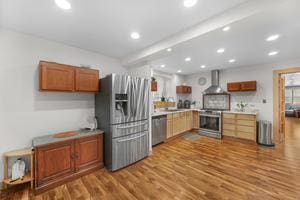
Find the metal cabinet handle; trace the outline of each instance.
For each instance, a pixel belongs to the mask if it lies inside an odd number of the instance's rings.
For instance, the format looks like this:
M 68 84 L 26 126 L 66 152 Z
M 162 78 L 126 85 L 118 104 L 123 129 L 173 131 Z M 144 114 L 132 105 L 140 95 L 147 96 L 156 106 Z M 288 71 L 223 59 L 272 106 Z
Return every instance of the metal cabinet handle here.
M 143 134 L 142 135 L 131 138 L 128 139 L 118 140 L 117 143 L 125 142 L 128 141 L 140 138 L 146 135 L 145 133 Z
M 146 124 L 146 122 L 143 123 L 134 125 L 127 126 L 117 127 L 117 129 L 126 129 L 136 127 L 141 126 Z

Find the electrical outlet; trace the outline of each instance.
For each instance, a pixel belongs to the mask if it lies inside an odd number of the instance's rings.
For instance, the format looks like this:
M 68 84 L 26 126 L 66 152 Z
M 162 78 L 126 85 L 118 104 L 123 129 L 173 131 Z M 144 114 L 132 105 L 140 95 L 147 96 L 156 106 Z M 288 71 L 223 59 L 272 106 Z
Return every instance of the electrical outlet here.
M 262 103 L 266 104 L 268 102 L 266 101 L 268 100 L 264 99 L 263 98 Z

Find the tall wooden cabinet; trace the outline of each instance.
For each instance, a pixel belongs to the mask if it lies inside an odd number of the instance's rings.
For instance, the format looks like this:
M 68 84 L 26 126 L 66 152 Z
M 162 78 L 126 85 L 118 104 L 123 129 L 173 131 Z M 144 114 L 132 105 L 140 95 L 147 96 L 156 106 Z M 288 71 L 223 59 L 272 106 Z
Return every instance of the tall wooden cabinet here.
M 99 72 L 98 70 L 76 67 L 68 65 L 50 62 L 40 61 L 40 91 L 48 91 L 71 92 L 99 92 Z
M 98 169 L 103 166 L 103 134 L 98 134 L 98 135 L 69 140 L 45 145 L 41 146 L 35 148 L 35 191 L 39 193 L 64 183 L 69 180 L 76 178 L 88 172 Z

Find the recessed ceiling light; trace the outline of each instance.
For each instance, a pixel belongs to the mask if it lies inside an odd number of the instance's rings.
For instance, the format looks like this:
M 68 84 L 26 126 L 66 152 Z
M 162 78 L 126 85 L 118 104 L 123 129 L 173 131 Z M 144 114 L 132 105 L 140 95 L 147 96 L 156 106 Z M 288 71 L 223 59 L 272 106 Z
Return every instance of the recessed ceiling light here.
M 164 68 L 166 66 L 163 64 L 159 66 L 162 68 Z
M 276 40 L 281 36 L 278 34 L 274 35 L 272 35 L 267 38 L 266 41 L 272 41 Z
M 180 73 L 183 71 L 181 70 L 176 71 L 179 73 Z
M 206 65 L 202 65 L 200 66 L 202 69 L 206 68 Z
M 224 53 L 225 51 L 225 49 L 223 48 L 221 48 L 217 50 L 217 53 Z
M 140 34 L 137 32 L 132 32 L 131 34 L 131 38 L 134 39 L 139 39 L 140 38 Z
M 66 0 L 55 0 L 56 5 L 62 9 L 67 10 L 69 10 L 71 7 L 70 3 Z
M 274 56 L 278 54 L 280 52 L 276 51 L 271 51 L 271 53 L 270 51 L 268 55 L 270 56 Z
M 184 7 L 188 7 L 187 8 L 195 6 L 197 4 L 198 0 L 184 0 L 183 3 Z
M 168 48 L 167 51 L 170 52 L 173 50 L 170 48 Z
M 236 60 L 235 59 L 231 59 L 227 62 L 232 63 L 236 62 Z
M 190 62 L 192 60 L 190 59 L 192 58 L 189 57 L 185 58 L 186 63 L 187 62 Z
M 226 32 L 230 30 L 232 28 L 229 26 L 227 26 L 223 28 L 223 31 Z

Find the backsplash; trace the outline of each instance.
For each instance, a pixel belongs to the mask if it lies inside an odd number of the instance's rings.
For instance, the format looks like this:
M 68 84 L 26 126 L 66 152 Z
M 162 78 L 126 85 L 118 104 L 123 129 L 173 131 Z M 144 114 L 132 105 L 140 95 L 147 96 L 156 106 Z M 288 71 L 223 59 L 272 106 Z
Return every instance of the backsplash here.
M 205 95 L 204 98 L 204 105 L 205 109 L 230 109 L 229 96 L 227 95 Z

